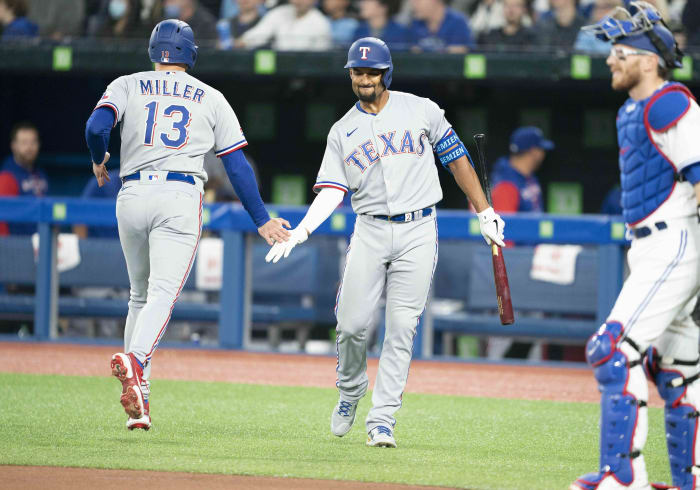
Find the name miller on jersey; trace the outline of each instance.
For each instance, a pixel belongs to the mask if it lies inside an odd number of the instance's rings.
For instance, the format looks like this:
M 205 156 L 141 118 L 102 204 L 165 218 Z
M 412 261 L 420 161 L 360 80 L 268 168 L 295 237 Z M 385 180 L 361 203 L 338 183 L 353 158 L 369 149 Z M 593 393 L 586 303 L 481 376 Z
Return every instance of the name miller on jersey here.
M 377 135 L 379 141 L 384 145 L 380 155 L 376 150 L 371 139 L 369 139 L 356 147 L 344 158 L 344 162 L 348 165 L 356 165 L 362 173 L 369 166 L 375 163 L 379 158 L 383 158 L 389 156 L 403 154 L 415 154 L 422 156 L 426 148 L 422 138 L 427 138 L 426 132 L 421 131 L 415 139 L 409 130 L 405 130 L 398 145 L 393 142 L 397 131 L 391 131 Z M 415 141 L 419 142 L 417 146 L 413 143 Z
M 144 80 L 139 78 L 139 84 L 141 92 L 141 95 L 155 95 L 179 97 L 196 102 L 201 104 L 202 99 L 205 95 L 205 91 L 188 84 L 185 85 L 181 92 L 179 91 L 181 87 L 179 81 L 173 81 L 172 84 L 171 90 L 169 90 L 169 80 L 148 79 Z

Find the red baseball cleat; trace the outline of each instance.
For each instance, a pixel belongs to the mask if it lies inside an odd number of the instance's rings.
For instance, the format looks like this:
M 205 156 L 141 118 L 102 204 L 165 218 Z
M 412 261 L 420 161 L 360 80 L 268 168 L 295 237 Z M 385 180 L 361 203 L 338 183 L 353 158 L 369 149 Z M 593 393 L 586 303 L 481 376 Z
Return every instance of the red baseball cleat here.
M 125 426 L 130 430 L 138 429 L 149 430 L 151 426 L 151 420 L 149 412 L 149 407 L 150 389 L 148 381 L 142 379 L 141 386 L 141 390 L 144 402 L 144 413 L 143 417 L 136 419 L 129 417 Z
M 133 419 L 141 419 L 146 415 L 144 399 L 141 387 L 142 378 L 143 374 L 142 369 L 135 357 L 131 354 L 118 353 L 113 356 L 111 361 L 112 375 L 116 377 L 122 384 L 121 403 L 129 417 Z

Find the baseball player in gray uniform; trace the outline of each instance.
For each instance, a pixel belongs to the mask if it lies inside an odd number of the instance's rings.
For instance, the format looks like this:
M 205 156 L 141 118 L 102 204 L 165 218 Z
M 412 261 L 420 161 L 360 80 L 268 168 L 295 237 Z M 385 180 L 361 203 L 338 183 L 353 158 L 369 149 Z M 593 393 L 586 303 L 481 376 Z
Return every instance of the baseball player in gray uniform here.
M 345 68 L 349 68 L 352 88 L 359 100 L 330 130 L 325 153 L 314 189 L 318 194 L 298 227 L 294 228 L 288 241 L 274 244 L 265 260 L 275 262 L 288 255 L 295 245 L 304 241 L 334 210 L 348 190 L 353 190 L 352 205 L 358 216 L 348 249 L 345 269 L 337 297 L 336 311 L 339 400 L 331 415 L 331 432 L 340 438 L 350 430 L 354 422 L 357 405 L 368 389 L 366 369 L 366 341 L 373 314 L 382 292 L 386 287 L 386 333 L 372 399 L 373 406 L 366 419 L 369 446 L 396 447 L 394 435 L 395 417 L 407 379 L 417 325 L 426 304 L 438 253 L 435 205 L 442 197 L 433 150 L 478 211 L 481 232 L 487 242 L 503 246 L 504 221 L 489 207 L 466 149 L 444 116 L 444 111 L 429 99 L 389 90 L 393 68 L 389 49 L 382 40 L 370 37 L 357 40 L 350 48 Z
M 111 129 L 121 121 L 121 163 L 119 176 L 124 183 L 118 196 L 116 209 L 120 239 L 126 261 L 131 286 L 129 307 L 124 336 L 124 352 L 115 354 L 111 361 L 112 374 L 122 382 L 121 403 L 129 417 L 126 428 L 148 430 L 151 425 L 149 405 L 151 358 L 165 332 L 175 303 L 192 267 L 201 233 L 203 184 L 208 180 L 203 167 L 204 155 L 213 147 L 222 161 L 237 193 L 258 228 L 259 234 L 271 244 L 284 242 L 290 233 L 282 227 L 290 225 L 281 218 L 270 219 L 260 197 L 254 175 L 241 150 L 247 143 L 235 114 L 220 92 L 186 73 L 196 62 L 197 51 L 192 30 L 184 21 L 165 20 L 154 28 L 149 45 L 149 56 L 156 70 L 119 77 L 110 84 L 86 124 L 86 138 L 93 162 L 93 171 L 100 186 L 109 178 L 106 166 L 110 154 L 106 152 Z

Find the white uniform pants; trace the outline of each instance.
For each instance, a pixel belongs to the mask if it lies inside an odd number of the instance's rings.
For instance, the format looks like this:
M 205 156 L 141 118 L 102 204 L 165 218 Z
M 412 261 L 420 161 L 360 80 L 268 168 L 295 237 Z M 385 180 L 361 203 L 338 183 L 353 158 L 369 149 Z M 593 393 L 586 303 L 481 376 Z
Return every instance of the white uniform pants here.
M 668 229 L 653 232 L 649 236 L 633 240 L 628 256 L 630 272 L 607 320 L 622 323 L 626 335 L 644 350 L 651 345 L 657 345 L 662 334 L 668 329 L 682 334 L 683 330 L 694 330 L 698 328 L 690 318 L 700 286 L 700 228 L 695 217 L 667 222 Z M 697 338 L 696 331 L 687 332 L 686 336 Z M 673 349 L 668 343 L 664 342 L 665 349 Z M 693 347 L 697 353 L 697 340 Z

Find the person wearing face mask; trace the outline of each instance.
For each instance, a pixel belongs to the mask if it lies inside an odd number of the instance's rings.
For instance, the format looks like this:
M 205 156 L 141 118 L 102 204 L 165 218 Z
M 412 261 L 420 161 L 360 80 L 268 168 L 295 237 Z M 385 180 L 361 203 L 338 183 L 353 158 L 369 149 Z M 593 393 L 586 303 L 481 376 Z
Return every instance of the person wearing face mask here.
M 270 44 L 274 49 L 282 51 L 318 51 L 330 49 L 332 45 L 332 34 L 330 21 L 316 8 L 316 0 L 290 0 L 289 4 L 280 5 L 269 11 L 255 27 L 247 31 L 241 37 L 235 41 L 234 46 L 240 48 L 254 49 Z
M 217 18 L 196 0 L 163 0 L 163 19 L 178 19 L 187 22 L 197 34 L 199 39 L 215 39 L 218 37 L 216 27 Z
M 139 16 L 141 8 L 141 4 L 140 0 L 108 0 L 103 3 L 101 11 L 95 22 L 89 22 L 88 30 L 92 36 L 104 38 L 138 38 L 143 37 L 145 30 Z

